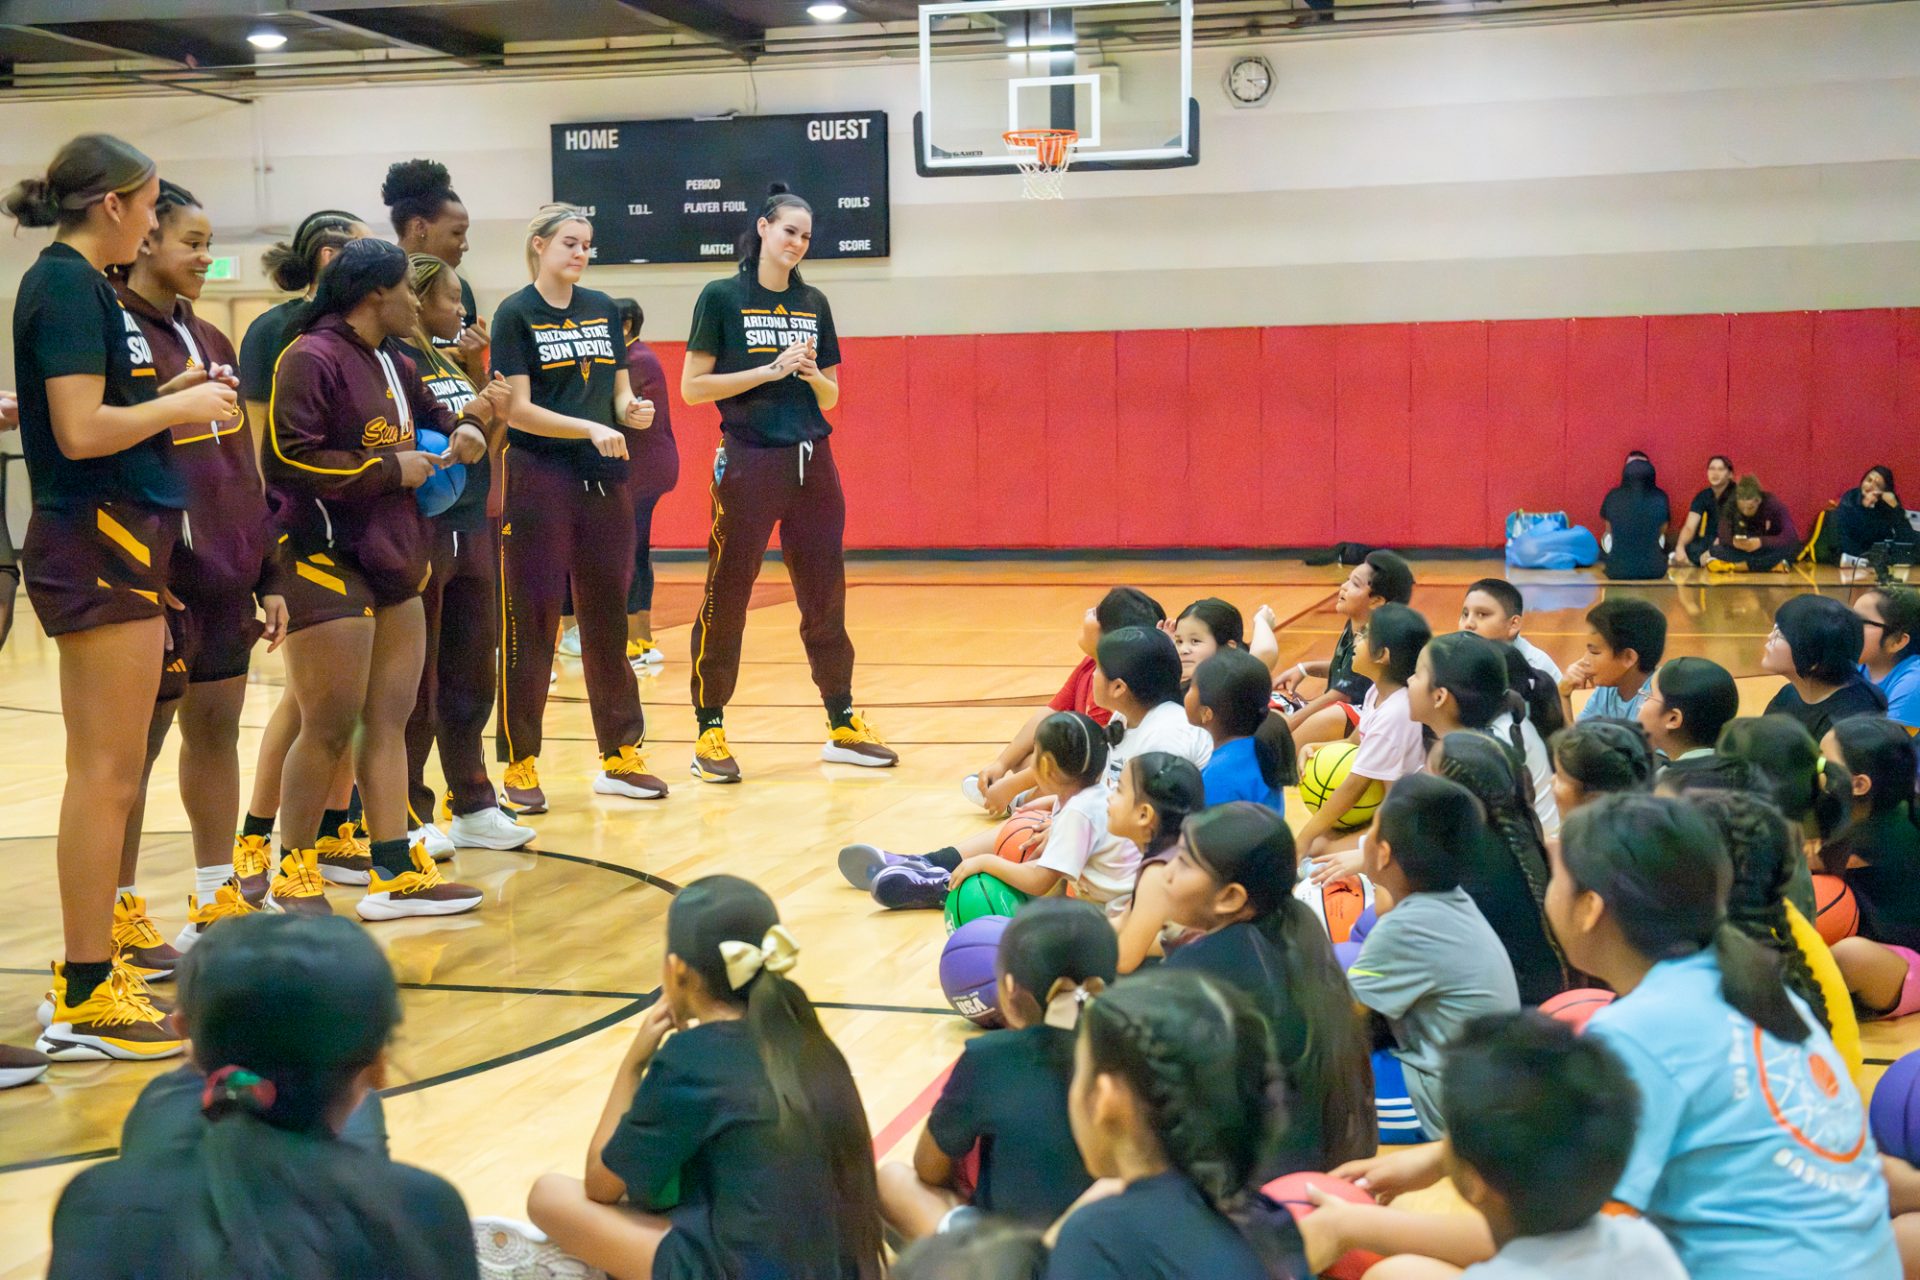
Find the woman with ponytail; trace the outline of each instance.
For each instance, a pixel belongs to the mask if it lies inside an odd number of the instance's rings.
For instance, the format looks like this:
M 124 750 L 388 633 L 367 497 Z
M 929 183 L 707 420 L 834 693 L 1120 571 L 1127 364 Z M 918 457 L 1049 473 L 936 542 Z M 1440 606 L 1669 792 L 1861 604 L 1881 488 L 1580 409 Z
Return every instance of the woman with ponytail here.
M 413 492 L 445 464 L 475 462 L 487 449 L 481 415 L 470 406 L 457 418 L 429 392 L 397 340 L 415 331 L 418 309 L 405 253 L 387 241 L 363 239 L 348 244 L 329 268 L 304 319 L 305 329 L 276 364 L 264 466 L 279 529 L 274 578 L 288 605 L 287 681 L 299 711 L 298 735 L 287 754 L 282 787 L 280 871 L 269 893 L 279 909 L 327 914 L 322 882 L 368 886 L 355 908 L 364 920 L 457 914 L 479 906 L 479 890 L 443 881 L 424 846 L 409 841 L 405 728 L 421 679 L 425 626 L 421 592 L 431 573 L 431 533 Z M 348 841 L 321 844 L 329 787 L 350 750 L 365 796 L 371 842 L 365 853 Z M 444 454 L 421 451 L 415 423 L 434 428 L 450 441 Z
M 349 1276 L 405 1276 L 412 1280 L 475 1280 L 477 1272 L 467 1212 L 458 1192 L 445 1180 L 339 1136 L 363 1100 L 386 1083 L 387 1046 L 400 1015 L 396 984 L 384 955 L 362 929 L 343 919 L 261 914 L 221 922 L 186 960 L 193 1001 L 193 1057 L 206 1079 L 200 1096 L 207 1122 L 191 1139 L 148 1144 L 78 1175 L 63 1193 L 54 1216 L 50 1276 L 58 1280 L 187 1280 L 215 1276 L 246 1280 L 325 1280 Z
M 734 692 L 751 593 L 776 524 L 800 615 L 800 636 L 830 725 L 822 760 L 864 767 L 892 767 L 899 758 L 853 708 L 854 651 L 845 626 L 844 495 L 828 437 L 833 429 L 824 414 L 839 402 L 840 348 L 825 294 L 803 281 L 797 268 L 812 244 L 814 211 L 804 199 L 776 183 L 753 228 L 741 235 L 739 267 L 727 278 L 708 283 L 696 303 L 680 383 L 685 404 L 718 403 L 723 438 L 713 466 L 711 535 L 704 598 L 693 627 L 691 689 L 699 736 L 689 770 L 704 783 L 738 783 L 742 773 L 727 744 L 723 713 Z
M 1458 869 L 1459 881 L 1499 937 L 1512 964 L 1523 1005 L 1535 1006 L 1574 985 L 1572 974 L 1548 927 L 1543 907 L 1548 884 L 1546 844 L 1535 813 L 1525 797 L 1525 782 L 1502 743 L 1483 734 L 1450 733 L 1435 746 L 1430 767 L 1432 774 L 1458 782 L 1480 802 L 1486 817 L 1486 836 L 1464 854 Z
M 1103 1182 L 1061 1221 L 1047 1271 L 1048 1280 L 1268 1280 L 1306 1275 L 1300 1240 L 1290 1218 L 1266 1211 L 1253 1192 L 1285 1112 L 1284 1087 L 1266 1022 L 1243 993 L 1198 973 L 1163 971 L 1131 978 L 1089 1005 L 1081 1017 L 1069 1106 L 1072 1130 L 1088 1170 Z
M 305 217 L 288 240 L 274 244 L 262 256 L 262 267 L 276 288 L 299 295 L 264 311 L 251 322 L 241 340 L 237 373 L 248 416 L 258 432 L 264 432 L 275 363 L 301 331 L 302 314 L 316 292 L 321 273 L 348 242 L 372 235 L 370 228 L 354 214 L 339 210 L 320 210 Z
M 626 659 L 626 598 L 633 571 L 634 517 L 628 479 L 629 437 L 651 428 L 654 406 L 633 393 L 617 308 L 611 296 L 579 285 L 591 259 L 593 230 L 586 211 L 563 203 L 544 206 L 527 226 L 526 259 L 532 282 L 502 302 L 492 323 L 492 363 L 510 385 L 508 442 L 501 459 L 500 578 L 503 588 L 498 741 L 508 801 L 527 813 L 545 812 L 548 804 L 537 769 L 562 606 L 571 586 L 589 707 L 602 766 L 591 784 L 594 793 L 643 800 L 664 798 L 668 790 L 643 759 L 645 720 L 634 671 Z
M 452 415 L 468 415 L 487 436 L 488 451 L 466 465 L 464 486 L 454 503 L 432 519 L 431 573 L 422 594 L 426 628 L 424 661 L 417 699 L 407 725 L 409 839 L 423 843 L 432 857 L 448 857 L 459 847 L 517 849 L 534 838 L 534 829 L 516 822 L 500 806 L 487 772 L 483 733 L 494 702 L 498 621 L 496 547 L 487 514 L 491 484 L 490 457 L 497 454 L 505 434 L 510 388 L 502 374 L 483 385 L 470 380 L 451 338 L 461 333 L 461 284 L 449 262 L 415 253 L 409 259 L 411 282 L 420 305 L 415 331 L 400 340 L 428 391 Z M 425 784 L 425 760 L 437 741 L 447 792 L 451 828 L 443 832 L 435 822 L 436 791 Z
M 1426 728 L 1429 742 L 1464 729 L 1494 738 L 1508 749 L 1525 782 L 1524 792 L 1546 835 L 1557 833 L 1560 819 L 1551 784 L 1551 764 L 1529 700 L 1514 689 L 1517 668 L 1511 664 L 1512 647 L 1471 632 L 1459 632 L 1437 637 L 1424 647 L 1407 685 L 1411 718 Z
M 1284 716 L 1271 713 L 1271 674 L 1264 663 L 1241 648 L 1223 648 L 1199 663 L 1187 688 L 1184 707 L 1189 723 L 1208 732 L 1214 747 L 1202 775 L 1209 805 L 1241 800 L 1264 804 L 1278 812 L 1284 812 L 1283 788 L 1298 784 L 1298 770 L 1292 738 Z
M 1090 904 L 1046 898 L 1024 905 L 1003 932 L 996 957 L 999 1008 L 1008 1028 L 969 1040 L 934 1104 L 910 1165 L 884 1164 L 878 1174 L 883 1215 L 909 1241 L 958 1226 L 966 1209 L 1042 1229 L 1059 1217 L 1092 1184 L 1067 1123 L 1067 1096 L 1073 1073 L 1075 1027 L 1085 1005 L 1115 981 L 1117 953 L 1114 931 Z
M 57 229 L 19 284 L 12 320 L 20 431 L 34 508 L 22 554 L 27 592 L 42 627 L 57 644 L 67 772 L 57 843 L 64 943 L 49 995 L 52 1019 L 39 1049 L 57 1059 L 151 1059 L 180 1053 L 181 1043 L 132 974 L 116 969 L 124 933 L 116 920 L 115 891 L 125 831 L 139 797 L 167 641 L 167 583 L 189 493 L 172 457 L 174 428 L 238 421 L 240 412 L 230 373 L 196 367 L 162 383 L 147 339 L 104 272 L 134 261 L 154 223 L 160 183 L 150 158 L 116 137 L 88 133 L 63 145 L 43 177 L 25 178 L 0 198 L 0 209 L 24 227 Z
M 1278 1062 L 1288 1084 L 1288 1124 L 1263 1174 L 1326 1169 L 1372 1152 L 1376 1133 L 1368 1047 L 1345 980 L 1321 921 L 1293 892 L 1297 872 L 1294 836 L 1279 815 L 1266 807 L 1242 801 L 1209 808 L 1185 821 L 1182 845 L 1168 866 L 1166 892 L 1171 920 L 1202 935 L 1170 953 L 1167 967 L 1193 970 L 1238 988 L 1259 1006 L 1273 1035 Z
M 1618 992 L 1618 999 L 1595 1014 L 1587 1028 L 1623 1058 L 1640 1091 L 1642 1108 L 1635 1148 L 1614 1197 L 1649 1218 L 1667 1234 L 1694 1280 L 1734 1280 L 1759 1275 L 1840 1276 L 1892 1280 L 1901 1273 L 1887 1214 L 1888 1193 L 1861 1099 L 1829 1037 L 1782 979 L 1780 958 L 1729 921 L 1726 900 L 1733 874 L 1726 851 L 1708 819 L 1684 802 L 1650 795 L 1609 796 L 1570 815 L 1554 857 L 1547 911 L 1571 962 Z
M 1828 732 L 1822 746 L 1828 772 L 1846 779 L 1851 799 L 1848 823 L 1819 851 L 1823 868 L 1846 883 L 1860 912 L 1858 936 L 1839 939 L 1833 946 L 1834 956 L 1865 1017 L 1884 1018 L 1920 1010 L 1920 817 L 1915 810 L 1915 746 L 1904 727 L 1885 718 L 1856 717 L 1840 721 Z
M 585 1181 L 550 1173 L 534 1184 L 527 1206 L 534 1225 L 483 1217 L 473 1227 L 489 1275 L 514 1280 L 572 1273 L 554 1267 L 554 1254 L 564 1254 L 615 1275 L 660 1280 L 740 1280 L 776 1276 L 798 1280 L 878 1280 L 885 1272 L 870 1132 L 852 1075 L 803 990 L 788 977 L 801 953 L 765 892 L 743 879 L 719 875 L 696 880 L 677 894 L 669 910 L 661 997 L 642 1017 L 589 1148 Z

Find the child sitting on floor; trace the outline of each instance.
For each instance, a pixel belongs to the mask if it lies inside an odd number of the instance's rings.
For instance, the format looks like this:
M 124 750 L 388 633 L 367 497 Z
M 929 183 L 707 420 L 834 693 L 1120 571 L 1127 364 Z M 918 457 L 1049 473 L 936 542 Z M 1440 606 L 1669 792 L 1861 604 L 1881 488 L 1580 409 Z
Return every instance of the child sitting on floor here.
M 1186 760 L 1156 751 L 1135 757 L 1122 772 L 1119 785 L 1110 793 L 1107 812 L 1107 832 L 1142 851 L 1131 894 L 1122 902 L 1109 905 L 1109 913 L 1119 934 L 1119 972 L 1133 973 L 1149 956 L 1161 954 L 1187 937 L 1186 929 L 1172 922 L 1166 891 L 1166 876 L 1187 818 L 1206 807 L 1203 775 Z
M 1238 608 L 1218 597 L 1207 597 L 1193 602 L 1184 609 L 1173 622 L 1161 624 L 1161 628 L 1174 640 L 1181 664 L 1181 677 L 1183 689 L 1191 680 L 1198 665 L 1224 649 L 1247 650 L 1244 620 Z
M 788 978 L 800 951 L 765 892 L 743 879 L 719 874 L 696 880 L 676 894 L 668 911 L 661 997 L 643 1015 L 588 1148 L 585 1180 L 549 1172 L 536 1182 L 527 1201 L 532 1225 L 491 1217 L 472 1225 L 482 1257 L 525 1259 L 514 1278 L 569 1274 L 567 1257 L 619 1276 L 651 1275 L 657 1280 L 706 1280 L 714 1276 L 816 1276 L 878 1280 L 886 1272 L 870 1134 L 856 1085 L 842 1054 L 825 1032 L 805 992 Z
M 1289 717 L 1289 727 L 1299 745 L 1338 740 L 1347 736 L 1358 723 L 1360 707 L 1371 681 L 1352 670 L 1359 634 L 1376 608 L 1386 603 L 1409 604 L 1415 582 L 1409 563 L 1392 551 L 1380 550 L 1369 553 L 1341 585 L 1335 596 L 1334 610 L 1346 620 L 1329 662 L 1302 662 L 1280 674 L 1275 683 L 1276 693 L 1290 698 L 1306 678 L 1325 678 L 1326 690 Z
M 1587 632 L 1584 655 L 1568 668 L 1558 684 L 1566 721 L 1576 720 L 1571 699 L 1575 690 L 1593 690 L 1578 712 L 1579 720 L 1598 716 L 1633 720 L 1646 697 L 1649 678 L 1659 665 L 1666 645 L 1667 623 L 1659 607 L 1644 599 L 1617 596 L 1602 601 L 1586 614 Z
M 1083 617 L 1078 644 L 1084 657 L 1045 709 L 1035 712 L 993 760 L 963 781 L 962 791 L 968 800 L 997 815 L 1007 812 L 1016 798 L 1034 787 L 1032 768 L 1033 736 L 1040 722 L 1051 712 L 1076 711 L 1089 716 L 1104 728 L 1111 713 L 1094 701 L 1092 687 L 1099 639 L 1125 626 L 1155 627 L 1165 620 L 1164 610 L 1153 598 L 1133 587 L 1114 587 Z
M 1355 999 L 1383 1019 L 1394 1047 L 1375 1052 L 1373 1061 L 1381 1143 L 1423 1142 L 1445 1130 L 1439 1103 L 1439 1076 L 1444 1048 L 1474 1016 L 1519 1009 L 1520 997 L 1512 966 L 1500 939 L 1461 884 L 1458 868 L 1485 839 L 1479 803 L 1463 786 L 1445 779 L 1417 773 L 1403 780 L 1384 800 L 1362 849 L 1364 871 L 1389 900 L 1346 974 Z
M 1046 1228 L 1092 1184 L 1067 1123 L 1067 1092 L 1073 1073 L 1074 1030 L 1083 1004 L 1116 979 L 1115 933 L 1100 913 L 1088 904 L 1047 899 L 1024 905 L 1003 932 L 996 957 L 999 1006 L 1008 1028 L 969 1039 L 933 1107 L 911 1164 L 888 1163 L 878 1171 L 882 1211 L 888 1222 L 909 1242 L 947 1228 L 961 1206 L 1033 1227 Z M 956 1176 L 962 1162 L 977 1151 L 978 1164 L 969 1195 L 960 1191 Z
M 1216 653 L 1199 664 L 1188 686 L 1184 705 L 1189 722 L 1209 732 L 1214 750 L 1202 774 L 1208 805 L 1243 800 L 1264 804 L 1279 812 L 1284 810 L 1282 789 L 1298 782 L 1295 748 L 1283 714 L 1272 711 L 1270 697 L 1271 675 L 1260 661 L 1244 651 L 1228 649 Z
M 1555 733 L 1550 745 L 1554 770 L 1553 787 L 1557 809 L 1562 818 L 1603 795 L 1628 791 L 1651 791 L 1654 768 L 1653 751 L 1644 731 L 1636 723 L 1595 717 Z
M 1829 771 L 1843 771 L 1850 784 L 1853 808 L 1846 824 L 1819 851 L 1825 872 L 1843 879 L 1859 911 L 1858 935 L 1835 941 L 1832 952 L 1864 1018 L 1890 1018 L 1920 1012 L 1920 817 L 1915 810 L 1915 747 L 1905 728 L 1885 718 L 1854 717 L 1835 724 L 1822 744 Z
M 1488 639 L 1510 644 L 1522 654 L 1530 664 L 1557 684 L 1562 678 L 1561 669 L 1547 653 L 1521 634 L 1525 608 L 1523 595 L 1515 585 L 1502 578 L 1482 578 L 1468 587 L 1461 609 L 1459 630 L 1478 634 Z
M 1446 1052 L 1440 1087 L 1449 1129 L 1438 1158 L 1456 1190 L 1484 1219 L 1431 1224 L 1474 1239 L 1475 1251 L 1493 1255 L 1466 1268 L 1410 1253 L 1391 1258 L 1367 1272 L 1370 1280 L 1622 1280 L 1687 1280 L 1686 1272 L 1658 1228 L 1643 1219 L 1603 1213 L 1632 1152 L 1640 1105 L 1637 1089 L 1618 1057 L 1596 1039 L 1578 1037 L 1569 1027 L 1535 1012 L 1488 1016 L 1469 1024 Z M 1393 1213 L 1309 1193 L 1319 1206 L 1301 1223 L 1310 1261 L 1325 1265 L 1343 1253 L 1343 1237 L 1366 1234 L 1369 1222 L 1392 1221 Z
M 1636 719 L 1665 759 L 1661 776 L 1700 767 L 1711 759 L 1721 730 L 1739 713 L 1739 691 L 1731 674 L 1717 663 L 1703 657 L 1680 656 L 1663 663 L 1650 682 Z

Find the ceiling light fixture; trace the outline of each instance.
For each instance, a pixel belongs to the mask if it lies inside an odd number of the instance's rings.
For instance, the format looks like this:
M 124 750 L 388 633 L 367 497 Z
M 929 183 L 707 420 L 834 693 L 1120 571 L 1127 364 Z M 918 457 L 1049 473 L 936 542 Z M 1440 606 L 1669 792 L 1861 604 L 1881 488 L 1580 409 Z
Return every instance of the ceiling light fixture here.
M 261 24 L 250 31 L 246 38 L 249 44 L 259 50 L 270 51 L 279 49 L 287 43 L 287 36 L 279 29 L 269 24 Z
M 814 20 L 822 22 L 835 22 L 844 17 L 848 11 L 845 5 L 827 0 L 821 0 L 821 2 L 809 4 L 806 11 Z

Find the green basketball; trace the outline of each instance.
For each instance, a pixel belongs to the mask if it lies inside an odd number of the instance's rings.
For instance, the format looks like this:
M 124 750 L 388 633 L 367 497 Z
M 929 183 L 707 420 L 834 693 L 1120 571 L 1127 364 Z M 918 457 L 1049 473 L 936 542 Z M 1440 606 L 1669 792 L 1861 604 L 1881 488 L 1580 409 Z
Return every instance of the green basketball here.
M 974 920 L 989 916 L 1013 916 L 1029 896 L 991 875 L 982 873 L 970 877 L 948 894 L 945 905 L 945 923 L 949 933 Z
M 1311 757 L 1302 773 L 1298 788 L 1302 800 L 1310 810 L 1317 811 L 1347 778 L 1357 749 L 1357 743 L 1339 742 L 1322 748 Z M 1368 826 L 1385 793 L 1383 785 L 1377 780 L 1369 785 L 1336 826 L 1335 830 L 1350 831 Z

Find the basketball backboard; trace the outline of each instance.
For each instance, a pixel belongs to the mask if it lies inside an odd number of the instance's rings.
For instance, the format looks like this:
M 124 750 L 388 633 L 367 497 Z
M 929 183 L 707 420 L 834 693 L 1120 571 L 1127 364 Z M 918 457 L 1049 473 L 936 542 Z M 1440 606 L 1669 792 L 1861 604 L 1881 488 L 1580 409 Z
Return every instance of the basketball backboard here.
M 1193 0 L 1056 0 L 1048 5 L 1019 0 L 922 4 L 920 15 L 921 110 L 915 117 L 916 167 L 923 177 L 1017 173 L 1002 136 L 1010 130 L 1071 129 L 1078 133 L 1071 164 L 1075 171 L 1177 167 L 1198 161 L 1198 111 L 1191 94 Z

